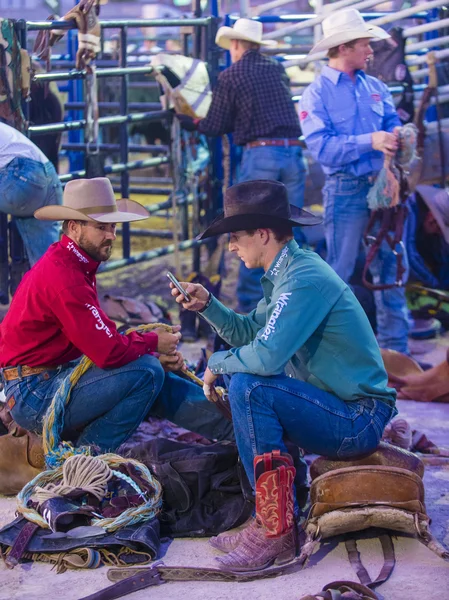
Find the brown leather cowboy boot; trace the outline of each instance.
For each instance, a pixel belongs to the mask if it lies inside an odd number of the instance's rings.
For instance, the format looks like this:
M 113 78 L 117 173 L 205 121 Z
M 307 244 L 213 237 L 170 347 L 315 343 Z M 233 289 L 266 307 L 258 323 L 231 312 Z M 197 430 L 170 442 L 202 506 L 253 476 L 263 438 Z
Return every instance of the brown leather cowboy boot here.
M 0 436 L 0 494 L 9 495 L 15 495 L 30 481 L 43 470 L 45 464 L 41 438 L 35 434 L 24 429 L 17 425 L 11 416 L 5 405 L 0 412 L 0 418 L 8 430 L 8 433 Z
M 241 537 L 236 548 L 225 556 L 216 559 L 226 569 L 237 571 L 251 571 L 265 568 L 274 563 L 281 564 L 293 560 L 296 554 L 296 534 L 294 518 L 294 500 L 293 485 L 295 474 L 295 470 L 291 456 L 287 454 L 281 454 L 279 450 L 256 457 L 254 462 L 256 485 L 256 520 L 242 531 Z
M 238 531 L 233 533 L 225 532 L 221 533 L 217 536 L 211 537 L 208 543 L 214 548 L 224 552 L 230 552 L 234 550 L 241 542 L 243 540 L 244 536 L 248 534 L 247 530 L 251 528 L 257 527 L 257 523 L 255 518 L 253 517 L 245 524 L 244 528 Z

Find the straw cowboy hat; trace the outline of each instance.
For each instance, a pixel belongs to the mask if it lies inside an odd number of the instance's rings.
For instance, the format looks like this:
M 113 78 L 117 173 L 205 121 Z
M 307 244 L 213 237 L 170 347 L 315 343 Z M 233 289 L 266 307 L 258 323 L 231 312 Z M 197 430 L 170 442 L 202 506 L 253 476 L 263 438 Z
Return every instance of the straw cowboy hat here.
M 309 54 L 313 54 L 325 51 L 351 41 L 362 38 L 386 39 L 392 36 L 379 27 L 370 25 L 365 22 L 358 10 L 351 8 L 333 12 L 322 21 L 323 37 L 312 49 Z
M 232 28 L 225 26 L 219 28 L 216 35 L 215 43 L 222 48 L 229 50 L 231 45 L 231 40 L 241 40 L 250 42 L 264 46 L 275 46 L 277 43 L 273 40 L 262 41 L 263 27 L 261 22 L 243 18 L 237 20 Z
M 437 188 L 427 185 L 417 185 L 416 190 L 422 198 L 433 215 L 439 226 L 446 242 L 449 243 L 449 194 L 446 190 Z
M 99 177 L 90 179 L 81 179 L 69 181 L 65 187 L 62 205 L 48 205 L 35 211 L 33 216 L 40 220 L 74 220 L 93 221 L 103 223 L 119 223 L 136 221 L 145 219 L 149 217 L 148 211 L 137 202 L 127 199 L 121 199 L 116 201 L 111 183 L 108 178 Z
M 287 188 L 282 183 L 269 180 L 246 181 L 227 188 L 224 197 L 224 210 L 197 239 L 203 239 L 213 236 L 237 231 L 289 225 L 293 227 L 315 225 L 320 224 L 322 219 L 288 203 Z

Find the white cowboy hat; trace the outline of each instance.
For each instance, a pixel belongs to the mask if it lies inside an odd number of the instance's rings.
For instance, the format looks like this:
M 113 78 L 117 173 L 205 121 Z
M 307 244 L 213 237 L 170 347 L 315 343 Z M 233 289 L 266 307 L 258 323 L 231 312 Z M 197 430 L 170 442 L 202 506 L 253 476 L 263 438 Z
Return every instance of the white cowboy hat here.
M 322 21 L 323 37 L 312 49 L 309 54 L 313 54 L 325 51 L 351 41 L 362 38 L 386 39 L 392 36 L 379 27 L 370 25 L 365 22 L 358 10 L 351 8 L 333 12 Z
M 445 189 L 441 189 L 428 185 L 418 185 L 416 188 L 416 192 L 418 192 L 424 201 L 434 217 L 440 228 L 443 236 L 447 243 L 449 243 L 449 193 Z
M 69 181 L 65 187 L 62 205 L 47 205 L 35 211 L 34 215 L 36 219 L 57 221 L 64 220 L 74 220 L 93 221 L 103 223 L 119 223 L 136 221 L 148 218 L 149 214 L 145 207 L 137 202 L 127 199 L 116 200 L 111 182 L 107 177 L 100 177 L 89 179 L 81 179 Z
M 219 28 L 215 38 L 215 43 L 222 48 L 229 50 L 231 45 L 231 40 L 242 40 L 265 46 L 274 46 L 278 43 L 273 40 L 262 41 L 263 27 L 261 22 L 243 18 L 237 20 L 232 28 L 225 26 Z

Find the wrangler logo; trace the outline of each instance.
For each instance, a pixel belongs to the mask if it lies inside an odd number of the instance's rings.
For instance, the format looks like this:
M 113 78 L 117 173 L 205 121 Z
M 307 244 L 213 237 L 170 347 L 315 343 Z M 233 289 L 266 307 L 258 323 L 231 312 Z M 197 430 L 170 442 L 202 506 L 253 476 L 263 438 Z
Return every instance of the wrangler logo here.
M 80 262 L 88 263 L 89 262 L 78 250 L 74 245 L 73 242 L 69 242 L 67 245 L 67 249 L 68 249 L 74 253 L 76 255 Z
M 270 274 L 274 276 L 278 275 L 280 267 L 285 258 L 288 254 L 288 247 L 285 247 L 282 251 L 280 256 L 279 258 L 272 269 L 270 270 Z
M 109 338 L 113 338 L 113 335 L 109 328 L 104 322 L 101 317 L 97 308 L 87 303 L 85 305 L 92 313 L 97 322 L 96 324 L 96 328 L 101 331 L 104 330 L 106 334 Z
M 281 294 L 276 303 L 276 305 L 273 311 L 262 335 L 261 334 L 261 338 L 267 342 L 269 335 L 275 331 L 275 324 L 283 309 L 287 304 L 292 292 Z

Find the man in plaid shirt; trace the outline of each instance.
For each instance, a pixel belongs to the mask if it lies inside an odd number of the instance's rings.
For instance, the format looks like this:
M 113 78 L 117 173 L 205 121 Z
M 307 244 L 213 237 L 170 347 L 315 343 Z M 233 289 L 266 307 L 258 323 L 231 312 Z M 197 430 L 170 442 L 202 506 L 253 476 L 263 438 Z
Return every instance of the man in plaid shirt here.
M 282 65 L 277 61 L 261 53 L 261 45 L 271 45 L 275 42 L 262 41 L 262 24 L 248 19 L 238 19 L 233 28 L 221 26 L 216 35 L 216 44 L 230 52 L 232 65 L 220 74 L 213 95 L 211 106 L 205 119 L 194 120 L 184 115 L 177 115 L 183 127 L 191 130 L 196 129 L 207 136 L 217 136 L 232 133 L 235 144 L 244 147 L 238 181 L 261 180 L 274 180 L 282 182 L 287 188 L 289 203 L 302 208 L 304 197 L 305 169 L 299 138 L 301 131 L 298 117 L 291 96 L 288 78 Z M 262 295 L 260 279 L 263 273 L 258 269 L 249 270 L 242 262 L 237 291 L 240 309 L 245 313 L 255 308 Z

